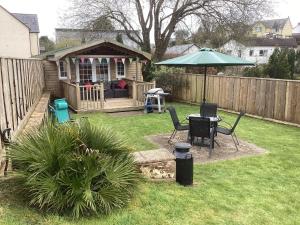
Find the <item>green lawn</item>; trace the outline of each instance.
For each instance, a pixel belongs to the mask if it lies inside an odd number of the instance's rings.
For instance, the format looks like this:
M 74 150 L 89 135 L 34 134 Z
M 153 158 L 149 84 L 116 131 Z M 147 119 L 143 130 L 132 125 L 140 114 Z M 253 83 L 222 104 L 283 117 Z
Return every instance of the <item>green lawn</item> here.
M 0 224 L 80 224 L 84 225 L 101 224 L 252 224 L 300 224 L 300 129 L 245 117 L 241 121 L 237 130 L 238 136 L 268 150 L 270 154 L 236 160 L 203 165 L 196 165 L 194 169 L 194 177 L 195 185 L 191 187 L 182 187 L 174 183 L 167 182 L 163 183 L 147 182 L 141 185 L 139 193 L 131 204 L 125 209 L 116 212 L 109 216 L 75 220 L 65 217 L 60 217 L 56 215 L 42 214 L 24 205 L 21 200 L 13 195 L 14 189 L 14 184 L 0 179 Z M 143 136 L 160 133 L 172 132 L 170 116 L 166 114 L 154 114 L 124 117 L 115 117 L 105 114 L 91 114 L 87 115 L 93 123 L 101 125 L 108 125 L 118 131 L 122 131 L 120 135 L 127 137 L 128 143 L 132 145 L 135 150 L 145 150 L 157 147 L 145 140 Z M 181 120 L 186 114 L 198 111 L 198 107 L 193 106 L 176 104 Z M 231 122 L 235 120 L 236 115 L 221 113 L 225 120 Z

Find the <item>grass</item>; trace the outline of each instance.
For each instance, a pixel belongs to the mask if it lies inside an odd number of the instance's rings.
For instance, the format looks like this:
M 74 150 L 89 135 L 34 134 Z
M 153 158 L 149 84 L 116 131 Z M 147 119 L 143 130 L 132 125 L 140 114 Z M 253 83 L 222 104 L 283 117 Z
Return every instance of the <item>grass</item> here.
M 246 117 L 241 120 L 237 130 L 238 136 L 268 150 L 269 154 L 254 157 L 203 165 L 195 165 L 194 172 L 195 185 L 191 187 L 182 187 L 174 183 L 158 183 L 149 181 L 141 185 L 139 194 L 127 208 L 116 212 L 109 216 L 87 218 L 74 221 L 70 218 L 39 212 L 24 205 L 22 199 L 13 194 L 15 185 L 13 181 L 0 180 L 0 224 L 14 225 L 19 224 L 83 224 L 87 225 L 100 224 L 252 224 L 299 224 L 300 218 L 300 140 L 300 129 Z M 105 114 L 89 114 L 88 116 L 93 123 L 109 125 L 119 131 L 126 137 L 135 150 L 145 150 L 157 147 L 145 140 L 143 136 L 160 133 L 171 132 L 172 128 L 170 119 L 168 114 L 154 114 L 124 117 L 115 117 Z M 181 120 L 186 114 L 198 111 L 198 107 L 186 105 L 176 104 Z M 225 121 L 234 122 L 236 115 L 221 113 Z

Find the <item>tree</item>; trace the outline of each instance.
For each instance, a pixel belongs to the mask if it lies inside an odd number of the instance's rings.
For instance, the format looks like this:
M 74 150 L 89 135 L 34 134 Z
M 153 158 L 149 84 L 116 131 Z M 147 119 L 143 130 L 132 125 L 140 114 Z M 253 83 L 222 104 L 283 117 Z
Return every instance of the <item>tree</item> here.
M 123 1 L 117 0 L 72 0 L 72 6 L 69 11 L 69 15 L 64 18 L 69 20 L 73 24 L 82 25 L 94 20 L 100 16 L 104 16 L 111 19 L 117 25 L 126 31 L 128 38 L 135 42 L 146 52 L 151 52 L 151 32 L 153 32 L 155 48 L 153 52 L 153 60 L 161 60 L 167 48 L 171 38 L 178 26 L 190 18 L 199 18 L 201 22 L 202 17 L 211 17 L 219 24 L 233 24 L 242 23 L 249 24 L 267 13 L 270 8 L 271 0 L 176 0 L 172 1 L 168 0 L 127 0 Z M 139 30 L 140 32 L 132 32 L 132 30 Z
M 188 30 L 184 29 L 179 29 L 174 32 L 175 36 L 175 43 L 176 45 L 187 44 L 191 42 L 189 39 L 190 35 Z
M 297 58 L 297 54 L 295 50 L 294 49 L 291 49 L 287 50 L 287 57 L 290 68 L 290 79 L 294 79 L 295 68 L 296 66 Z
M 122 34 L 118 33 L 116 37 L 116 41 L 123 44 L 123 41 Z
M 91 24 L 87 27 L 90 28 L 92 30 L 114 30 L 115 28 L 112 23 L 112 21 L 108 18 L 104 16 L 101 16 L 97 18 L 96 19 L 91 21 Z
M 39 39 L 39 43 L 40 47 L 44 47 L 44 50 L 43 51 L 47 52 L 53 50 L 54 50 L 55 46 L 55 43 L 51 40 L 47 37 L 49 36 L 41 36 Z
M 208 47 L 216 48 L 220 47 L 228 41 L 232 39 L 238 41 L 243 41 L 247 40 L 249 35 L 249 31 L 251 30 L 251 26 L 243 22 L 234 22 L 230 21 L 228 24 L 224 22 L 221 24 L 213 18 L 205 16 L 202 16 L 201 22 L 197 31 L 192 36 L 193 42 L 200 46 L 204 45 Z
M 283 49 L 281 50 L 278 48 L 276 48 L 271 56 L 270 55 L 269 61 L 266 67 L 266 72 L 271 78 L 284 79 L 290 79 L 290 66 L 288 58 L 288 51 L 287 49 Z

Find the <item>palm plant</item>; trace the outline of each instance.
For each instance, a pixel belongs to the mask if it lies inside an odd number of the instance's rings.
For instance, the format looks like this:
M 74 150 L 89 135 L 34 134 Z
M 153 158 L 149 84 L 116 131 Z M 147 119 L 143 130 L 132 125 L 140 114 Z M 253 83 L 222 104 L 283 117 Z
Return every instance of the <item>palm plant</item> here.
M 10 155 L 16 170 L 17 175 L 21 178 L 24 190 L 28 193 L 30 204 L 36 206 L 41 209 L 45 209 L 60 213 L 67 212 L 71 212 L 73 216 L 78 217 L 81 215 L 86 215 L 104 213 L 109 213 L 115 208 L 120 208 L 126 205 L 130 200 L 136 189 L 140 177 L 135 165 L 133 158 L 130 154 L 130 150 L 122 140 L 116 137 L 110 129 L 96 127 L 86 122 L 59 125 L 51 123 L 48 123 L 38 130 L 23 136 L 11 147 Z

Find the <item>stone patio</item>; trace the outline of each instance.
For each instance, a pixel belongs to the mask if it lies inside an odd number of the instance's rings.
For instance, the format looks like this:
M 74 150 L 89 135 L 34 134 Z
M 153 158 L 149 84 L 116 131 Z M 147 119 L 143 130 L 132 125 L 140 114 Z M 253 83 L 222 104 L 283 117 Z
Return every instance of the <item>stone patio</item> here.
M 233 142 L 231 136 L 221 135 L 223 134 L 219 134 L 215 139 L 220 146 L 216 144 L 213 150 L 211 158 L 208 157 L 209 149 L 207 147 L 196 145 L 193 146 L 190 151 L 192 152 L 194 159 L 194 163 L 209 163 L 218 161 L 234 159 L 238 159 L 242 157 L 246 157 L 264 154 L 267 152 L 266 150 L 243 140 L 239 139 L 240 144 L 238 147 L 239 150 L 237 151 Z M 171 153 L 174 149 L 174 144 L 177 142 L 186 142 L 187 138 L 187 132 L 178 132 L 171 144 L 168 143 L 169 134 L 149 136 L 148 139 L 152 142 L 159 145 L 161 148 L 168 149 Z
M 147 137 L 148 140 L 160 146 L 160 149 L 145 151 L 143 151 L 132 153 L 139 168 L 139 169 L 146 177 L 157 180 L 164 179 L 169 179 L 174 180 L 175 174 L 175 157 L 173 153 L 174 147 L 175 142 L 186 142 L 187 136 L 187 132 L 179 132 L 173 140 L 171 144 L 168 143 L 169 134 L 157 135 Z M 238 146 L 239 150 L 237 151 L 233 142 L 230 136 L 218 134 L 215 140 L 218 142 L 219 146 L 216 144 L 210 159 L 208 153 L 208 147 L 194 145 L 189 151 L 193 153 L 194 163 L 198 164 L 211 163 L 219 161 L 230 160 L 238 159 L 244 157 L 248 157 L 267 153 L 267 151 L 255 145 L 239 139 L 240 145 Z

